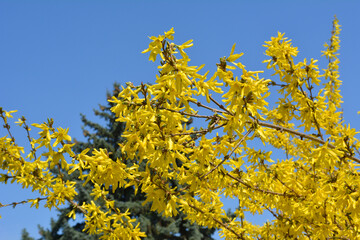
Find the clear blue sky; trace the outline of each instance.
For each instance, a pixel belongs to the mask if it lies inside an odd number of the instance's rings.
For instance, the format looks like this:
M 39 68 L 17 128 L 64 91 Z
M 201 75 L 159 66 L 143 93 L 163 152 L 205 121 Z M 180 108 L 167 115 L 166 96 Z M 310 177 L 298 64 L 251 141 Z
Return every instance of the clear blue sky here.
M 148 56 L 140 53 L 149 43 L 147 36 L 158 35 L 171 28 L 175 28 L 175 42 L 180 43 L 193 38 L 195 46 L 189 52 L 193 65 L 206 64 L 206 68 L 213 72 L 220 57 L 228 55 L 233 43 L 237 42 L 237 50 L 245 53 L 242 60 L 249 70 L 262 70 L 266 66 L 261 63 L 264 58 L 263 42 L 280 31 L 293 40 L 294 45 L 299 47 L 300 58 L 319 58 L 325 41 L 329 39 L 333 17 L 336 13 L 342 26 L 341 41 L 340 71 L 343 82 L 342 92 L 344 102 L 345 120 L 360 130 L 359 116 L 355 113 L 360 110 L 360 81 L 358 72 L 360 51 L 359 45 L 360 33 L 360 1 L 150 1 L 8 1 L 0 0 L 0 106 L 7 110 L 18 109 L 17 117 L 26 116 L 29 122 L 43 122 L 49 117 L 55 118 L 55 126 L 69 127 L 71 136 L 81 139 L 82 133 L 79 113 L 83 113 L 93 119 L 92 109 L 97 107 L 99 103 L 104 103 L 106 90 L 111 90 L 114 82 L 154 82 L 157 65 L 148 61 Z M 21 229 L 26 227 L 33 236 L 38 237 L 36 224 L 49 227 L 50 217 L 55 217 L 56 212 L 45 209 L 29 209 L 29 205 L 13 207 L 0 208 L 0 239 L 13 240 L 20 239 Z M 39 196 L 14 185 L 0 184 L 0 202 L 5 204 Z M 14 129 L 19 144 L 26 144 L 25 133 Z M 5 135 L 4 129 L 0 129 L 0 136 Z

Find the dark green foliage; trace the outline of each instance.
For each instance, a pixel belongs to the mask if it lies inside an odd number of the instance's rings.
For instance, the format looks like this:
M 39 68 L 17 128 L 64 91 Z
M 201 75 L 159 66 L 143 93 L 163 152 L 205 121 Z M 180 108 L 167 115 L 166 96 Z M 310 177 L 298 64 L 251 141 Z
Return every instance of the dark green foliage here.
M 24 240 L 34 240 L 34 238 L 30 237 L 28 231 L 27 233 L 26 229 L 23 229 L 22 232 L 21 239 Z
M 209 240 L 213 239 L 211 236 L 215 230 L 201 227 L 184 219 L 185 216 L 181 213 L 175 217 L 171 218 L 166 218 L 155 212 L 151 212 L 149 203 L 143 206 L 142 203 L 145 199 L 145 195 L 140 192 L 135 196 L 133 187 L 123 189 L 117 189 L 113 194 L 111 190 L 108 199 L 115 199 L 115 206 L 124 212 L 129 209 L 133 217 L 139 221 L 141 230 L 147 234 L 147 239 L 160 240 L 166 239 L 171 240 Z M 106 123 L 100 124 L 90 121 L 82 114 L 81 119 L 84 125 L 83 130 L 84 135 L 87 140 L 86 142 L 79 142 L 75 140 L 76 144 L 73 149 L 74 152 L 79 153 L 86 148 L 95 149 L 103 148 L 107 150 L 113 160 L 122 159 L 128 166 L 132 166 L 132 161 L 122 157 L 120 149 L 118 144 L 124 140 L 121 136 L 126 124 L 115 121 L 115 115 L 109 110 L 114 104 L 107 102 L 106 106 L 100 105 L 100 110 L 94 110 L 95 115 L 101 118 Z M 39 226 L 39 231 L 42 236 L 39 240 L 94 240 L 99 238 L 99 236 L 90 236 L 82 231 L 84 224 L 82 215 L 79 211 L 75 222 L 70 219 L 65 215 L 71 211 L 72 207 L 68 207 L 59 210 L 58 220 L 51 220 L 51 225 L 48 231 Z M 76 186 L 78 194 L 75 199 L 80 205 L 84 202 L 89 202 L 94 199 L 90 194 L 92 185 L 89 183 L 83 187 L 83 181 L 78 180 L 76 172 L 70 176 L 64 173 L 64 180 L 69 179 L 77 182 Z M 107 93 L 108 100 L 112 95 L 117 96 L 120 90 L 118 84 L 114 84 L 113 94 Z M 31 240 L 25 230 L 23 234 L 22 240 Z

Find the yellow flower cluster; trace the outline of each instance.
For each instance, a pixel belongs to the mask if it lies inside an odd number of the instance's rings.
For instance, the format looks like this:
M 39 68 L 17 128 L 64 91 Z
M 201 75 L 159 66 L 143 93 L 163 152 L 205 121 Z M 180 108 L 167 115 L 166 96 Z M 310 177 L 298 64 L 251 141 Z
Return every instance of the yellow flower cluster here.
M 360 146 L 355 130 L 344 124 L 339 110 L 341 101 L 338 67 L 339 33 L 341 28 L 335 18 L 331 40 L 323 54 L 330 62 L 322 75 L 314 59 L 294 62 L 299 50 L 281 33 L 265 43 L 268 69 L 278 76 L 278 81 L 260 78 L 261 71 L 249 71 L 238 60 L 243 53 L 235 53 L 235 44 L 231 50 L 229 56 L 221 58 L 215 73 L 208 78 L 209 71 L 201 75 L 202 66 L 189 66 L 190 59 L 184 50 L 192 46 L 191 40 L 179 45 L 173 43 L 173 29 L 157 37 L 151 37 L 150 47 L 142 52 L 150 52 L 149 60 L 154 61 L 160 56 L 159 74 L 154 85 L 142 84 L 138 87 L 129 82 L 117 96 L 109 100 L 115 104 L 112 110 L 119 121 L 127 123 L 123 136 L 127 140 L 120 146 L 127 159 L 133 159 L 133 165 L 128 167 L 120 159 L 112 162 L 107 151 L 99 149 L 89 154 L 87 149 L 77 156 L 72 151 L 67 129 L 54 129 L 52 119 L 45 123 L 32 125 L 40 130 L 38 139 L 31 139 L 32 150 L 26 158 L 22 157 L 23 149 L 16 144 L 7 121 L 12 112 L 0 111 L 9 135 L 0 139 L 0 167 L 8 173 L 1 175 L 0 181 L 5 182 L 9 179 L 31 187 L 45 197 L 47 208 L 55 207 L 67 201 L 75 208 L 69 215 L 74 218 L 76 208 L 85 215 L 86 229 L 90 234 L 100 234 L 103 239 L 139 239 L 145 235 L 129 216 L 129 212 L 120 212 L 107 197 L 108 190 L 131 186 L 146 194 L 146 201 L 152 204 L 151 210 L 171 217 L 182 211 L 189 220 L 203 226 L 218 228 L 225 239 L 357 239 L 360 233 L 360 187 L 358 150 Z M 61 174 L 55 176 L 49 172 L 51 168 L 65 169 L 70 174 L 75 171 L 80 172 L 80 178 L 94 183 L 93 196 L 104 200 L 108 209 L 104 211 L 93 202 L 81 206 L 73 201 L 75 194 L 74 183 L 63 180 Z M 275 218 L 261 226 L 255 225 L 245 219 L 245 212 L 256 214 L 268 212 Z M 238 199 L 239 204 L 233 218 L 223 210 L 222 196 Z M 272 89 L 277 89 L 278 101 L 269 105 L 267 99 Z M 284 152 L 285 159 L 276 159 L 270 148 Z M 192 120 L 204 126 L 198 130 L 188 126 Z M 29 131 L 24 117 L 17 122 Z M 31 199 L 32 205 L 38 206 L 39 199 Z M 35 156 L 40 148 L 46 150 L 39 156 Z M 145 168 L 139 168 L 139 164 L 144 161 Z M 236 70 L 241 72 L 240 76 L 235 75 Z M 265 145 L 259 148 L 260 141 Z

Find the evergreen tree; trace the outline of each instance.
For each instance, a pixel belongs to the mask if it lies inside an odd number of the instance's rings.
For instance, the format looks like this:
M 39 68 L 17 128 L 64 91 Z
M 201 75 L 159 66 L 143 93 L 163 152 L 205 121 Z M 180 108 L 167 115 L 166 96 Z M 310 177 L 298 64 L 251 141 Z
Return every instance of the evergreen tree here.
M 23 229 L 22 232 L 21 239 L 24 240 L 34 240 L 34 238 L 30 237 L 28 231 L 27 233 L 26 229 Z
M 117 189 L 113 194 L 110 190 L 108 198 L 115 201 L 115 206 L 124 212 L 129 209 L 132 217 L 136 218 L 140 223 L 141 231 L 146 233 L 147 239 L 192 240 L 208 240 L 213 239 L 211 236 L 215 230 L 202 227 L 198 225 L 190 223 L 181 212 L 176 216 L 172 218 L 167 218 L 156 212 L 150 211 L 151 203 L 142 204 L 145 199 L 145 195 L 139 191 L 136 195 L 133 187 Z M 101 124 L 90 121 L 85 115 L 81 115 L 81 119 L 83 123 L 83 133 L 87 141 L 83 142 L 75 140 L 74 152 L 79 153 L 87 148 L 94 149 L 106 149 L 113 160 L 120 159 L 129 166 L 133 165 L 133 160 L 127 159 L 126 156 L 122 156 L 119 145 L 124 140 L 121 136 L 125 128 L 125 123 L 117 122 L 115 116 L 109 109 L 115 104 L 108 102 L 106 106 L 100 105 L 100 110 L 94 110 L 95 115 L 101 118 L 105 123 Z M 89 235 L 82 231 L 85 225 L 80 212 L 77 213 L 77 217 L 75 223 L 66 215 L 73 209 L 70 207 L 59 209 L 58 220 L 51 219 L 51 224 L 50 229 L 45 229 L 39 225 L 39 231 L 41 235 L 40 240 L 95 240 L 101 236 Z M 90 196 L 92 186 L 90 182 L 83 186 L 83 181 L 78 179 L 76 172 L 69 176 L 62 172 L 64 180 L 70 180 L 78 182 L 76 186 L 78 193 L 76 200 L 80 205 L 84 202 L 94 201 L 94 197 Z M 107 97 L 117 96 L 120 91 L 119 84 L 114 84 L 114 89 L 112 94 L 108 92 Z M 23 229 L 22 240 L 26 240 L 31 239 L 26 231 Z M 146 164 L 144 161 L 140 166 L 144 168 Z M 94 202 L 102 204 L 100 199 Z M 172 185 L 178 185 L 175 181 Z

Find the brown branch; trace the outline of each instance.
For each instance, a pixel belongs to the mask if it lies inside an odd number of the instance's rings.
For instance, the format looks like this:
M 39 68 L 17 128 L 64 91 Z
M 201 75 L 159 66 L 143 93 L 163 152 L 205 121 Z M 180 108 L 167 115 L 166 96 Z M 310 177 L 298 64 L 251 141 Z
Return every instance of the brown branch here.
M 10 129 L 10 125 L 8 124 L 4 115 L 4 112 L 0 106 L 0 115 L 4 122 L 4 123 L 3 127 L 7 129 L 8 132 L 12 142 L 15 144 L 15 139 L 11 133 Z
M 235 115 L 227 109 L 222 105 L 219 103 L 213 98 L 211 97 L 213 96 L 209 95 L 210 100 L 212 101 L 220 108 L 230 115 L 234 116 L 232 115 Z
M 15 178 L 16 176 L 11 176 L 6 174 L 0 174 L 0 176 L 5 177 L 5 182 L 7 181 L 7 179 Z M 6 183 L 5 184 L 6 184 Z
M 195 104 L 200 107 L 202 107 L 211 111 L 215 113 L 228 113 L 225 111 L 216 109 L 205 105 L 198 101 L 194 101 L 190 100 L 188 101 L 191 102 Z
M 32 144 L 31 145 L 30 129 L 28 125 L 26 123 L 26 119 L 23 115 L 21 119 L 23 121 L 24 127 L 22 127 L 26 130 L 27 134 L 27 137 L 31 147 L 31 152 L 33 152 L 35 160 L 36 158 L 37 160 L 36 154 L 36 150 Z
M 279 178 L 276 173 L 275 176 L 275 177 L 281 184 L 292 192 L 299 197 L 300 197 L 300 194 L 299 194 L 293 189 L 288 186 L 280 179 Z
M 323 140 L 323 134 L 322 136 L 320 125 L 317 120 L 315 115 L 316 113 L 315 107 L 310 105 L 308 101 L 306 101 L 306 103 L 309 108 L 313 113 L 313 118 L 316 128 L 318 132 L 318 136 Z M 308 97 L 306 93 L 303 89 L 301 85 L 299 85 L 300 90 L 304 97 L 308 99 L 314 103 L 314 101 L 310 98 Z
M 41 198 L 39 197 L 37 198 L 24 200 L 19 202 L 15 202 L 7 204 L 1 204 L 0 202 L 0 208 L 5 207 L 12 206 L 14 209 L 17 205 L 21 204 L 25 204 L 28 203 L 32 200 L 36 200 L 37 199 L 38 201 L 47 200 L 47 197 Z
M 158 109 L 165 110 L 172 112 L 179 113 L 179 114 L 192 117 L 201 118 L 211 119 L 212 117 L 213 116 L 202 115 L 187 113 L 180 111 L 175 110 L 163 107 L 158 107 Z
M 265 209 L 269 211 L 276 219 L 279 219 L 279 216 L 273 211 L 269 208 L 265 206 Z
M 306 134 L 293 130 L 289 128 L 284 127 L 277 125 L 269 123 L 258 121 L 257 123 L 262 126 L 278 130 L 279 131 L 285 131 L 292 134 L 299 136 L 299 137 L 308 139 L 324 145 L 325 143 L 326 145 L 327 141 L 322 140 L 311 135 Z M 357 158 L 353 156 L 347 154 L 346 158 L 347 157 L 352 160 L 358 163 L 360 163 L 360 159 Z M 327 144 L 331 149 L 335 149 L 336 147 L 330 143 Z
M 87 214 L 87 213 L 84 208 L 83 208 L 80 206 L 75 202 L 71 199 L 67 197 L 66 198 L 66 199 L 73 207 L 77 209 L 85 215 Z
M 210 174 L 223 164 L 226 160 L 228 160 L 235 151 L 245 139 L 250 133 L 253 129 L 252 126 L 240 140 L 232 150 L 229 154 L 227 154 L 221 162 L 213 168 L 207 173 L 202 177 L 200 178 L 204 178 Z
M 210 131 L 210 129 L 213 130 L 218 129 L 226 125 L 226 123 L 220 125 L 219 126 L 213 127 L 211 129 L 211 125 L 210 128 L 205 129 L 191 132 L 183 133 L 170 134 L 167 136 L 178 136 L 185 135 L 200 134 L 204 134 Z
M 260 189 L 260 188 L 255 186 L 251 186 L 251 185 L 247 183 L 243 180 L 236 177 L 227 172 L 225 175 L 228 176 L 233 179 L 240 183 L 248 188 L 252 189 L 256 191 L 268 194 L 280 196 L 295 198 L 303 198 L 303 196 L 297 196 L 292 194 L 284 193 L 280 193 L 268 190 Z
M 317 130 L 318 132 L 319 138 L 320 136 L 323 141 L 323 137 L 321 131 L 320 126 L 315 116 L 315 110 L 313 106 L 309 106 L 311 105 L 306 101 L 306 103 L 308 107 L 314 115 L 313 114 L 313 119 Z M 289 57 L 290 56 L 286 54 L 285 56 L 290 66 L 290 70 L 285 70 L 287 74 L 289 71 L 289 74 L 293 76 L 295 71 L 293 65 L 293 63 Z M 299 84 L 296 86 L 301 90 L 299 90 L 306 99 L 308 99 L 313 102 L 313 99 L 309 98 L 306 93 L 303 89 L 301 85 Z
M 283 88 L 288 86 L 288 84 L 279 84 L 272 80 L 271 81 L 269 84 L 269 85 L 274 86 L 279 86 Z
M 237 239 L 244 239 L 244 237 L 240 234 L 237 233 L 231 228 L 227 225 L 223 223 L 223 222 L 212 216 L 210 217 L 217 223 L 226 229 L 231 232 L 239 238 Z M 187 203 L 190 207 L 199 212 L 203 214 L 205 214 L 205 212 L 197 207 L 189 203 Z

